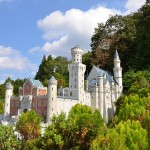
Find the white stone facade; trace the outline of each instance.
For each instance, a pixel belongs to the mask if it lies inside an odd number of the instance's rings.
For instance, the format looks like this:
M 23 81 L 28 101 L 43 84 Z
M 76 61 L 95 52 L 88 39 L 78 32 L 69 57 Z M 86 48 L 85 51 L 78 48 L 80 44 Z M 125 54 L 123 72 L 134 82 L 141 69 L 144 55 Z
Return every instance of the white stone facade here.
M 86 66 L 82 62 L 82 56 L 83 50 L 78 46 L 71 49 L 72 63 L 68 65 L 69 77 L 69 87 L 64 88 L 62 87 L 57 90 L 57 80 L 53 77 L 49 80 L 48 87 L 47 91 L 45 87 L 44 88 L 38 80 L 28 79 L 20 90 L 20 95 L 15 102 L 12 92 L 13 87 L 10 84 L 6 86 L 5 103 L 4 117 L 11 116 L 10 111 L 10 107 L 11 99 L 13 99 L 14 103 L 17 104 L 16 109 L 19 109 L 15 113 L 17 112 L 17 116 L 25 110 L 34 109 L 39 115 L 42 108 L 44 114 L 46 118 L 46 122 L 50 124 L 50 119 L 54 114 L 58 115 L 62 112 L 66 112 L 67 115 L 70 110 L 74 105 L 78 103 L 87 105 L 92 107 L 93 110 L 98 109 L 100 110 L 101 115 L 106 123 L 108 123 L 109 119 L 113 117 L 115 112 L 115 106 L 114 104 L 117 99 L 122 93 L 123 88 L 122 83 L 122 69 L 120 65 L 120 60 L 117 51 L 116 51 L 114 59 L 114 77 L 110 76 L 106 71 L 102 70 L 95 66 L 94 65 L 88 77 L 86 82 L 86 86 L 83 84 L 85 83 L 84 78 L 84 74 L 86 70 Z M 43 93 L 45 94 L 38 94 Z

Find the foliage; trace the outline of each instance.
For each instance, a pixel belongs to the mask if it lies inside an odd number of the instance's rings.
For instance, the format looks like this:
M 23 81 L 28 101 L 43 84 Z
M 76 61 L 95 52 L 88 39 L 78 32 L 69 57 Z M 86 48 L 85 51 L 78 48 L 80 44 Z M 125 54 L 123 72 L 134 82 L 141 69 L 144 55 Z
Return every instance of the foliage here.
M 136 150 L 139 149 L 143 149 L 148 150 L 150 148 L 149 145 L 148 140 L 147 131 L 141 127 L 141 125 L 139 121 L 132 121 L 128 120 L 125 122 L 121 121 L 115 128 L 115 131 L 120 134 L 124 135 L 126 138 L 126 142 L 125 142 L 128 149 Z
M 65 150 L 74 149 L 89 149 L 91 141 L 97 136 L 104 127 L 104 123 L 100 115 L 99 111 L 96 110 L 93 114 L 91 108 L 85 105 L 81 105 L 77 104 L 78 105 L 73 106 L 69 113 L 68 117 L 66 117 L 65 113 L 61 113 L 61 114 L 57 116 L 53 116 L 52 120 L 51 121 L 51 125 L 49 125 L 45 131 L 44 136 L 40 141 L 42 143 L 40 148 L 45 149 L 67 149 Z
M 113 124 L 116 124 L 123 120 L 126 121 L 129 119 L 132 120 L 136 120 L 140 121 L 141 124 L 143 128 L 147 130 L 148 136 L 150 139 L 150 95 L 146 97 L 140 97 L 140 95 L 134 94 L 135 95 L 130 95 L 121 97 L 118 99 L 117 104 L 120 104 L 119 108 L 117 105 L 117 113 L 116 111 L 117 119 L 116 117 Z
M 7 127 L 0 125 L 0 149 L 20 149 L 20 147 L 24 149 L 31 149 L 35 150 L 40 149 L 58 149 L 62 150 L 63 149 L 67 150 L 74 149 L 78 150 L 83 149 L 99 150 L 100 149 L 105 150 L 112 149 L 124 150 L 133 149 L 150 149 L 150 73 L 150 50 L 149 40 L 150 38 L 150 8 L 149 1 L 147 0 L 145 5 L 144 5 L 136 12 L 126 16 L 116 15 L 109 18 L 105 24 L 99 23 L 91 40 L 92 52 L 88 52 L 83 55 L 83 62 L 87 67 L 87 75 L 93 64 L 98 65 L 104 69 L 110 70 L 113 65 L 113 55 L 116 48 L 118 49 L 120 58 L 122 63 L 123 71 L 126 72 L 123 77 L 124 95 L 119 98 L 116 102 L 116 111 L 115 116 L 112 121 L 108 126 L 105 126 L 98 110 L 93 111 L 90 107 L 78 104 L 72 107 L 67 116 L 63 112 L 57 116 L 54 115 L 49 126 L 45 130 L 44 135 L 41 136 L 40 131 L 40 125 L 41 119 L 35 112 L 31 111 L 21 114 L 20 118 L 16 125 L 16 129 L 22 136 L 22 141 L 15 139 L 13 128 L 10 126 Z M 69 62 L 65 57 L 60 57 L 53 58 L 50 54 L 48 57 L 44 56 L 34 79 L 38 79 L 46 86 L 51 75 L 54 75 L 58 81 L 58 87 L 68 85 L 68 71 L 67 66 Z M 14 88 L 14 95 L 18 95 L 18 88 L 23 85 L 24 81 L 19 79 L 15 80 L 8 78 L 5 83 L 0 85 L 0 98 L 2 102 L 0 100 L 0 113 L 3 112 L 3 101 L 5 94 L 5 84 L 10 81 Z
M 0 85 L 0 99 L 4 99 L 5 97 L 5 87 L 6 83 L 10 82 L 13 86 L 13 92 L 14 96 L 18 96 L 19 94 L 19 87 L 22 87 L 25 81 L 25 79 L 19 79 L 13 80 L 9 77 L 8 77 L 3 84 Z
M 122 134 L 117 133 L 114 129 L 107 129 L 103 134 L 99 134 L 95 140 L 93 140 L 93 143 L 92 141 L 90 149 L 93 150 L 116 150 L 114 149 L 121 150 L 128 150 L 128 148 L 127 148 L 125 143 L 126 139 L 126 136 Z
M 95 32 L 91 39 L 91 45 L 93 57 L 91 62 L 95 64 L 100 66 L 101 68 L 110 70 L 110 72 L 113 65 L 113 58 L 114 52 L 116 48 L 118 49 L 123 69 L 124 73 L 130 69 L 140 70 L 147 69 L 147 71 L 150 67 L 150 60 L 149 62 L 150 53 L 149 49 L 150 49 L 149 41 L 150 37 L 150 6 L 148 3 L 144 5 L 136 12 L 126 16 L 116 15 L 117 16 L 112 16 L 107 20 L 105 24 L 101 23 L 99 23 L 97 29 L 96 27 Z
M 86 65 L 85 79 L 86 79 L 92 68 L 92 53 L 90 52 L 86 52 L 88 53 L 83 54 L 82 59 L 82 63 Z
M 18 139 L 16 137 L 14 133 L 13 127 L 11 125 L 7 126 L 4 126 L 0 124 L 0 149 L 3 150 L 7 150 L 5 149 L 9 150 L 13 150 L 20 149 L 21 145 L 21 141 Z
M 127 72 L 123 75 L 123 82 L 124 92 L 130 94 L 128 93 L 133 93 L 135 90 L 136 94 L 138 92 L 140 92 L 139 89 L 143 89 L 144 88 L 148 90 L 149 88 L 150 90 L 150 72 L 149 70 L 139 71 L 135 71 L 131 70 Z
M 63 86 L 67 86 L 68 84 L 68 68 L 69 60 L 68 62 L 67 58 L 59 56 L 55 58 L 51 58 L 53 57 L 50 55 L 46 58 L 46 56 L 44 55 L 38 71 L 36 74 L 35 79 L 39 79 L 43 84 L 43 85 L 47 87 L 48 85 L 48 81 L 52 75 L 54 75 L 58 81 L 58 87 Z
M 4 102 L 1 98 L 0 100 L 0 114 L 3 114 L 4 112 Z
M 34 111 L 27 111 L 26 113 L 22 113 L 20 117 L 19 118 L 18 122 L 16 124 L 16 131 L 18 131 L 21 135 L 23 139 L 23 141 L 25 141 L 29 140 L 34 139 L 40 136 L 41 133 L 40 132 L 41 125 L 40 127 L 41 120 L 41 116 L 40 118 Z
M 0 87 L 0 98 L 1 100 L 4 99 L 5 95 L 5 84 L 1 84 Z
M 141 127 L 141 125 L 139 121 L 133 121 L 127 120 L 126 122 L 122 121 L 117 125 L 116 124 L 115 128 L 109 129 L 107 129 L 104 133 L 99 135 L 91 144 L 91 150 L 93 149 L 96 150 L 96 149 L 98 150 L 100 149 L 105 150 L 112 149 L 112 150 L 116 149 L 120 150 L 124 150 L 133 149 L 131 150 L 143 149 L 147 150 L 150 148 L 149 145 L 148 140 L 147 131 Z

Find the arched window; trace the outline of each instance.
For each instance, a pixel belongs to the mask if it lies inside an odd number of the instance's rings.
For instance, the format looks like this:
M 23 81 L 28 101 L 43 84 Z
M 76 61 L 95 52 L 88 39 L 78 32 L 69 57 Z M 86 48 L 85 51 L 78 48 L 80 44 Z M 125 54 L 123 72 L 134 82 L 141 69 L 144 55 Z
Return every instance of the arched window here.
M 70 96 L 72 96 L 72 92 L 70 92 Z

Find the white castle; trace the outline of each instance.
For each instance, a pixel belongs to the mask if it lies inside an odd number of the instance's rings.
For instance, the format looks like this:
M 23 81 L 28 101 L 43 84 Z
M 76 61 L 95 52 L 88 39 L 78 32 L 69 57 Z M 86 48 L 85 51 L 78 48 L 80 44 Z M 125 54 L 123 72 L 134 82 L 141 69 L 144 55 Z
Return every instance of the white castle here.
M 5 102 L 4 111 L 4 120 L 9 120 L 13 116 L 19 116 L 21 113 L 31 109 L 35 110 L 38 114 L 46 117 L 46 122 L 50 124 L 50 119 L 54 114 L 59 115 L 62 111 L 68 114 L 70 110 L 74 105 L 78 103 L 87 105 L 92 107 L 92 110 L 99 109 L 102 117 L 107 124 L 109 119 L 113 117 L 115 112 L 115 102 L 120 95 L 122 95 L 123 86 L 122 85 L 122 69 L 120 65 L 120 61 L 117 50 L 114 57 L 114 69 L 113 67 L 114 74 L 114 78 L 105 71 L 95 66 L 94 65 L 92 69 L 87 78 L 86 82 L 86 86 L 84 86 L 84 75 L 86 67 L 82 62 L 82 58 L 83 50 L 78 46 L 71 49 L 72 63 L 68 65 L 69 75 L 69 87 L 64 88 L 62 87 L 57 90 L 57 80 L 52 76 L 48 83 L 48 89 L 42 85 L 40 81 L 32 79 L 27 79 L 22 88 L 19 89 L 19 96 L 14 98 L 13 93 L 13 87 L 10 83 L 6 84 Z

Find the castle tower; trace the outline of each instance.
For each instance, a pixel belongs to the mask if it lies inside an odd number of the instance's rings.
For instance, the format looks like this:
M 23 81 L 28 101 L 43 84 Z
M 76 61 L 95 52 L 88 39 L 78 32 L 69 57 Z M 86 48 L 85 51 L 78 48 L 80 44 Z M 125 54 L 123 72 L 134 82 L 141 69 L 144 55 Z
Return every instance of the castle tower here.
M 47 107 L 47 113 L 46 122 L 49 123 L 50 123 L 50 117 L 51 119 L 54 114 L 57 114 L 57 80 L 53 77 L 55 76 L 52 76 L 48 83 L 48 92 Z
M 98 78 L 98 99 L 99 107 L 102 118 L 104 117 L 104 88 L 103 84 L 104 80 L 104 77 L 102 73 L 101 72 L 97 78 Z
M 75 47 L 71 49 L 72 60 L 72 64 L 70 64 L 68 65 L 69 75 L 69 88 L 71 92 L 70 96 L 72 96 L 72 98 L 81 100 L 83 98 L 81 98 L 84 92 L 84 75 L 86 68 L 87 67 L 83 64 L 82 63 L 82 49 L 78 46 Z
M 114 77 L 118 84 L 118 89 L 115 90 L 118 91 L 118 95 L 119 97 L 122 93 L 123 88 L 122 81 L 122 69 L 120 65 L 121 61 L 120 63 L 120 59 L 117 51 L 117 49 L 114 56 L 114 68 L 113 69 L 114 73 Z
M 111 85 L 111 102 L 113 111 L 112 114 L 114 116 L 116 110 L 115 103 L 115 99 L 117 99 L 115 96 L 115 85 L 113 81 L 113 77 L 110 78 L 112 78 Z
M 13 85 L 12 87 L 11 83 L 6 83 L 5 96 L 4 112 L 4 121 L 8 121 L 10 117 L 10 100 L 13 93 Z

